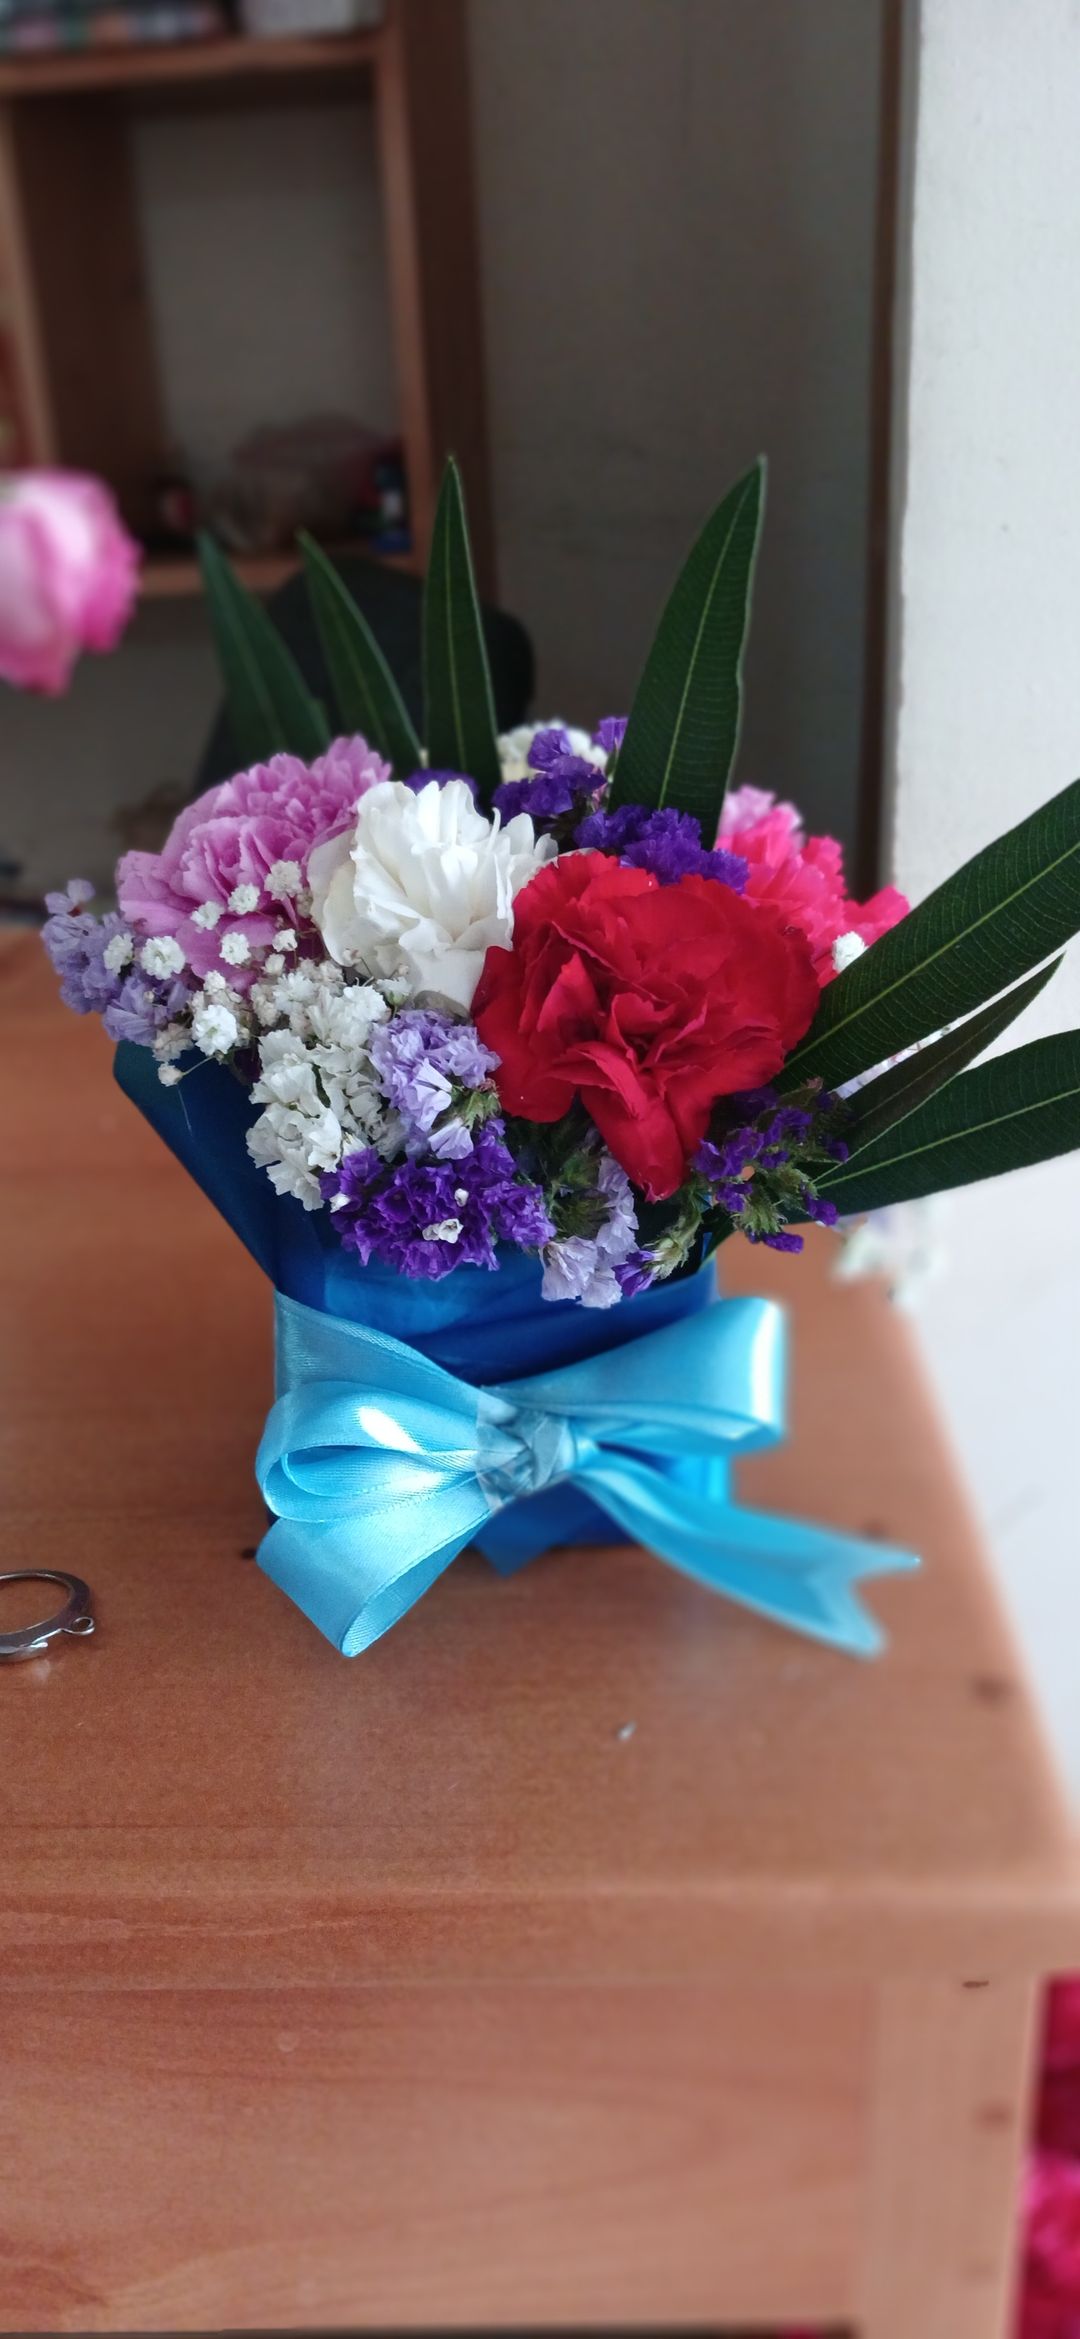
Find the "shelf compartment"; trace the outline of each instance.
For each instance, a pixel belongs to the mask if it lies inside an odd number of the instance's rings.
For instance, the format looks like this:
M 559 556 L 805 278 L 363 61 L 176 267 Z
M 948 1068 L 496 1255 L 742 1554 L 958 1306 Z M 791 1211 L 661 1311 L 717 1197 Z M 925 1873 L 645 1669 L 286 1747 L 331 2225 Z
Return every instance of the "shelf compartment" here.
M 189 554 L 152 552 L 145 557 L 140 576 L 140 589 L 143 599 L 172 599 L 198 595 L 203 588 L 197 559 Z M 236 574 L 253 592 L 271 594 L 301 566 L 299 552 L 286 549 L 269 553 L 229 557 Z M 423 563 L 414 548 L 403 552 L 384 552 L 362 539 L 324 547 L 331 558 L 363 557 L 376 564 L 412 574 L 421 574 Z
M 376 30 L 359 34 L 280 39 L 223 37 L 218 40 L 4 58 L 0 65 L 0 99 L 20 101 L 76 96 L 107 96 L 128 91 L 180 91 L 189 86 L 268 81 L 278 76 L 319 77 L 370 70 L 376 61 L 383 33 Z
M 231 38 L 159 48 L 4 59 L 0 64 L 0 324 L 13 350 L 15 461 L 97 471 L 116 489 L 129 525 L 144 538 L 154 529 L 153 482 L 169 439 L 147 292 L 130 150 L 133 114 L 144 111 L 303 102 L 353 94 L 358 79 L 374 106 L 384 247 L 411 524 L 417 552 L 394 563 L 419 568 L 428 544 L 443 460 L 454 450 L 466 480 L 475 561 L 482 592 L 494 592 L 472 170 L 464 0 L 388 0 L 384 23 L 355 34 L 261 41 Z M 182 560 L 151 563 L 146 589 L 150 594 L 195 591 L 195 568 Z

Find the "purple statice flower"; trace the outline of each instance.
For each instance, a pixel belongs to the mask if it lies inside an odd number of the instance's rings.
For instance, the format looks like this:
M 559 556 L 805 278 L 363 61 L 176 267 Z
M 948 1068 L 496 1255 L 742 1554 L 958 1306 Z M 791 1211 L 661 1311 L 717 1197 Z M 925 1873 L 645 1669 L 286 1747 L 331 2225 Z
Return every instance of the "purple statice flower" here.
M 114 911 L 99 919 L 86 913 L 86 905 L 93 897 L 93 889 L 85 880 L 72 880 L 64 892 L 46 894 L 46 907 L 50 913 L 42 928 L 42 941 L 59 977 L 62 1002 L 77 1013 L 99 1013 L 110 1038 L 150 1047 L 159 1029 L 182 1014 L 191 997 L 191 984 L 180 976 L 155 977 L 143 971 L 136 961 L 137 940 L 124 917 Z
M 805 1193 L 803 1200 L 803 1207 L 808 1218 L 827 1227 L 835 1226 L 839 1217 L 838 1207 L 830 1198 L 813 1193 Z
M 510 1243 L 526 1249 L 540 1249 L 555 1233 L 540 1188 L 521 1179 L 505 1141 L 503 1125 L 497 1118 L 484 1123 L 474 1135 L 468 1155 L 450 1162 L 408 1160 L 388 1166 L 370 1147 L 348 1154 L 336 1170 L 325 1173 L 320 1181 L 344 1248 L 354 1251 L 366 1265 L 373 1258 L 412 1278 L 439 1279 L 463 1263 L 494 1270 L 497 1265 L 496 1244 Z
M 718 1144 L 708 1140 L 703 1141 L 694 1157 L 694 1166 L 712 1183 L 740 1177 L 747 1167 L 759 1157 L 765 1144 L 764 1134 L 752 1125 L 733 1128 Z
M 578 810 L 584 800 L 591 800 L 603 785 L 603 773 L 590 759 L 574 752 L 568 733 L 557 725 L 537 731 L 528 748 L 527 757 L 531 777 L 503 782 L 493 795 L 493 805 L 505 821 L 526 811 L 539 829 L 544 829 Z
M 802 1237 L 785 1231 L 788 1218 L 798 1215 L 829 1227 L 837 1223 L 837 1205 L 816 1193 L 815 1180 L 824 1164 L 846 1158 L 847 1148 L 831 1127 L 839 1100 L 829 1094 L 804 1093 L 807 1101 L 783 1100 L 771 1086 L 730 1098 L 727 1109 L 736 1117 L 728 1129 L 698 1146 L 692 1167 L 710 1185 L 712 1206 L 721 1208 L 749 1239 L 787 1252 L 802 1249 Z
M 628 717 L 624 716 L 607 716 L 600 721 L 593 735 L 593 743 L 609 758 L 620 749 L 627 727 Z
M 648 1250 L 634 1250 L 626 1260 L 616 1265 L 613 1271 L 623 1298 L 632 1298 L 649 1288 L 655 1279 L 656 1270 L 653 1256 Z
M 473 1025 L 427 1009 L 406 1009 L 371 1030 L 368 1047 L 382 1094 L 401 1118 L 407 1150 L 422 1148 L 450 1158 L 463 1158 L 470 1150 L 469 1134 L 459 1118 L 433 1135 L 437 1121 L 453 1106 L 455 1088 L 471 1091 L 485 1086 L 499 1059 L 482 1044 Z
M 638 1247 L 638 1230 L 631 1183 L 623 1170 L 606 1149 L 599 1155 L 594 1192 L 605 1213 L 595 1233 L 566 1235 L 550 1242 L 544 1254 L 543 1298 L 550 1300 L 577 1300 L 586 1306 L 606 1307 L 631 1294 L 620 1270 L 633 1269 L 627 1280 L 639 1291 L 652 1276 Z
M 654 810 L 629 804 L 614 811 L 594 810 L 588 813 L 575 832 L 574 841 L 581 848 L 598 850 L 618 857 L 624 865 L 650 870 L 665 885 L 691 874 L 712 878 L 741 893 L 748 874 L 746 861 L 723 848 L 707 849 L 702 844 L 699 825 L 692 815 L 670 807 Z

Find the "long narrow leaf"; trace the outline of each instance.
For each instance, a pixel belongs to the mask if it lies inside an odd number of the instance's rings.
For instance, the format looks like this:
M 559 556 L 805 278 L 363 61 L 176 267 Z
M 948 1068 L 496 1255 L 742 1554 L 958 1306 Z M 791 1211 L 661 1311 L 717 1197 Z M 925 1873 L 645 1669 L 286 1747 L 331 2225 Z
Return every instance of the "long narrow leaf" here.
M 286 750 L 309 760 L 321 754 L 330 741 L 325 715 L 304 682 L 298 667 L 262 605 L 240 582 L 213 539 L 203 533 L 197 543 L 210 617 L 225 685 L 228 715 L 238 757 L 247 765 Z
M 468 774 L 476 782 L 481 802 L 487 804 L 501 780 L 493 696 L 475 581 L 459 470 L 452 458 L 447 462 L 435 517 L 424 597 L 423 646 L 426 745 L 430 767 Z
M 833 1088 L 973 1010 L 1057 949 L 1080 928 L 1080 781 L 1075 782 L 965 865 L 829 985 L 809 1034 L 785 1065 L 784 1087 L 816 1074 Z
M 299 537 L 313 612 L 328 669 L 342 731 L 361 733 L 391 765 L 397 777 L 409 777 L 421 765 L 421 746 L 408 713 L 379 644 L 332 561 L 311 537 L 303 532 Z
M 741 711 L 742 662 L 765 489 L 765 463 L 760 459 L 726 496 L 695 543 L 666 606 L 634 700 L 612 782 L 610 805 L 672 806 L 698 818 L 706 844 L 713 841 L 737 745 Z
M 961 1075 L 895 1128 L 864 1150 L 850 1166 L 830 1177 L 827 1192 L 843 1213 L 858 1213 L 1016 1170 L 1080 1146 L 1080 1031 L 1040 1039 Z
M 1003 996 L 871 1081 L 849 1103 L 849 1118 L 844 1131 L 851 1158 L 912 1113 L 978 1057 L 1027 1007 L 1061 965 L 1060 957 Z M 832 1172 L 816 1180 L 819 1185 L 827 1188 Z

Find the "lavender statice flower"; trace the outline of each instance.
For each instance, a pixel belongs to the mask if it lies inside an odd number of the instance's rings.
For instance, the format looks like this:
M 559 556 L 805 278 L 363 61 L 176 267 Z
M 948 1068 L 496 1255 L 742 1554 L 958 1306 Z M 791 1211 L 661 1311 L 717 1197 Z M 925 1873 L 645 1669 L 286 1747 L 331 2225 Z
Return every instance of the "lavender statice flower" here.
M 430 1151 L 442 1158 L 465 1158 L 472 1145 L 462 1108 L 466 1100 L 487 1086 L 499 1059 L 482 1044 L 473 1025 L 428 1009 L 406 1009 L 372 1030 L 367 1045 L 381 1092 L 400 1119 L 407 1152 Z
M 337 1169 L 324 1174 L 320 1182 L 344 1248 L 354 1251 L 365 1264 L 373 1258 L 412 1278 L 440 1279 L 462 1263 L 494 1270 L 498 1264 L 496 1244 L 507 1243 L 539 1250 L 555 1232 L 540 1188 L 522 1180 L 507 1146 L 502 1122 L 494 1117 L 476 1131 L 466 1156 L 448 1163 L 407 1159 L 388 1166 L 371 1147 L 348 1153 Z
M 670 807 L 655 810 L 628 804 L 614 811 L 594 810 L 587 814 L 575 832 L 574 841 L 580 848 L 599 850 L 618 857 L 624 865 L 650 870 L 665 885 L 691 874 L 712 878 L 741 893 L 749 873 L 744 858 L 723 848 L 707 849 L 702 843 L 699 825 L 692 815 Z
M 505 822 L 520 812 L 528 812 L 538 830 L 549 829 L 557 822 L 580 810 L 585 802 L 593 800 L 603 783 L 603 774 L 594 761 L 574 751 L 568 732 L 556 725 L 536 732 L 527 748 L 528 777 L 504 781 L 494 793 L 493 804 Z
M 543 1298 L 550 1300 L 574 1300 L 591 1307 L 607 1307 L 645 1287 L 652 1278 L 652 1267 L 638 1247 L 638 1232 L 632 1185 L 622 1168 L 605 1149 L 596 1158 L 595 1176 L 584 1200 L 591 1216 L 600 1220 L 590 1231 L 567 1232 L 550 1243 L 544 1252 Z
M 42 941 L 59 977 L 62 1002 L 77 1013 L 98 1013 L 110 1038 L 149 1047 L 165 1025 L 180 1016 L 191 998 L 191 985 L 175 975 L 154 976 L 143 971 L 136 962 L 137 939 L 120 913 L 112 912 L 99 919 L 86 913 L 94 889 L 86 880 L 74 879 L 63 891 L 46 894 L 47 918 L 42 929 Z

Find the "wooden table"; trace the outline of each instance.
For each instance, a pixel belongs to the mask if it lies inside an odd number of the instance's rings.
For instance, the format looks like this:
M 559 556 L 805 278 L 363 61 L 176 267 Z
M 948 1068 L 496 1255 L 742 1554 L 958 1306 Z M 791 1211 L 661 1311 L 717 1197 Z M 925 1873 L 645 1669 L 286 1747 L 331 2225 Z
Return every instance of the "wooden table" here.
M 97 1638 L 0 1673 L 0 1938 L 4 1989 L 0 2329 L 41 2331 L 359 2326 L 856 2322 L 869 2339 L 988 2339 L 1003 2330 L 1033 1985 L 1047 1969 L 1080 1962 L 1080 1904 L 1059 1797 L 906 1326 L 876 1287 L 830 1283 L 824 1238 L 799 1263 L 731 1253 L 730 1280 L 791 1295 L 796 1333 L 793 1442 L 743 1473 L 753 1498 L 922 1548 L 926 1572 L 870 1587 L 893 1644 L 882 1663 L 863 1666 L 739 1615 L 640 1551 L 552 1555 L 505 1583 L 467 1556 L 384 1642 L 353 1664 L 342 1660 L 249 1562 L 262 1523 L 250 1465 L 270 1386 L 269 1296 L 239 1248 L 113 1087 L 101 1033 L 59 1011 L 30 937 L 0 957 L 5 1085 L 4 1563 L 72 1567 L 94 1586 Z

